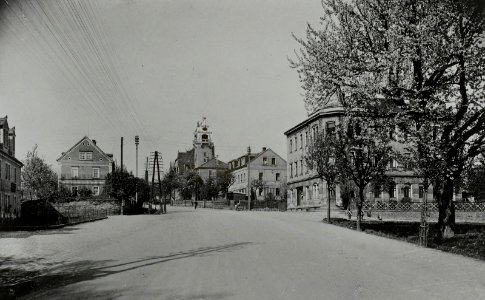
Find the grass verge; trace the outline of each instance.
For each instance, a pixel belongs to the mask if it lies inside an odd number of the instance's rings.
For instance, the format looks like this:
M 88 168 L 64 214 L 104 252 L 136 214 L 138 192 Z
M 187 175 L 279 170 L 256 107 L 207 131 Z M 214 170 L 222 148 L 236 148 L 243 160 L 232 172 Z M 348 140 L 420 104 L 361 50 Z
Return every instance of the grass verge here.
M 428 242 L 428 247 L 438 249 L 443 251 L 462 255 L 482 260 L 485 260 L 485 224 L 467 223 L 457 223 L 455 229 L 455 236 L 438 243 L 434 238 L 438 229 L 436 223 L 431 223 L 430 228 Z M 419 222 L 371 221 L 364 220 L 361 225 L 363 232 L 367 233 L 417 244 L 419 239 Z M 349 228 L 356 230 L 356 220 L 336 219 L 331 219 L 333 225 Z

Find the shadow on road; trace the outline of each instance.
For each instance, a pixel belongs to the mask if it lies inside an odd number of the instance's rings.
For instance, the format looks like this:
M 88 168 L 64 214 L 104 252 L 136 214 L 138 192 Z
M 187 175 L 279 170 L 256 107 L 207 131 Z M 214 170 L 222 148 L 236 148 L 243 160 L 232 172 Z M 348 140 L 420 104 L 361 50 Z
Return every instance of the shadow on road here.
M 81 228 L 69 226 L 71 227 L 65 227 L 57 229 L 40 230 L 30 231 L 0 231 L 0 239 L 5 238 L 27 238 L 36 235 L 47 235 L 64 234 L 68 234 L 75 233 L 74 231 L 78 230 Z
M 205 247 L 158 256 L 154 256 L 122 263 L 115 263 L 111 260 L 98 261 L 86 260 L 64 264 L 54 263 L 44 263 L 35 259 L 16 259 L 9 257 L 1 259 L 2 265 L 0 272 L 0 299 L 7 299 L 29 294 L 27 298 L 59 298 L 63 299 L 72 298 L 76 299 L 113 298 L 122 294 L 121 289 L 107 290 L 105 286 L 98 290 L 92 288 L 78 289 L 58 289 L 68 285 L 91 280 L 95 280 L 103 277 L 176 260 L 193 257 L 200 257 L 219 253 L 235 251 L 255 243 L 247 242 L 241 242 L 211 247 Z

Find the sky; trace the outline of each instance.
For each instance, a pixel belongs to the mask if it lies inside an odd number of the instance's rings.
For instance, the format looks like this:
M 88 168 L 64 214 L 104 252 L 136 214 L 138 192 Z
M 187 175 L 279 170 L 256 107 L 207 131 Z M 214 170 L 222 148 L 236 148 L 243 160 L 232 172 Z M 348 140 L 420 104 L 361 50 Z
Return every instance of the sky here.
M 8 115 L 9 126 L 16 126 L 16 157 L 22 161 L 36 143 L 40 154 L 58 172 L 57 158 L 86 135 L 95 140 L 102 150 L 120 161 L 120 138 L 124 136 L 124 162 L 129 170 L 135 170 L 135 135 L 140 135 L 139 158 L 139 172 L 143 171 L 145 158 L 153 151 L 161 151 L 165 170 L 177 155 L 177 151 L 190 150 L 196 122 L 206 116 L 219 159 L 226 162 L 245 153 L 248 145 L 256 153 L 263 147 L 269 147 L 286 158 L 286 139 L 283 133 L 307 117 L 297 72 L 289 66 L 288 58 L 294 58 L 299 46 L 292 36 L 304 37 L 307 24 L 318 24 L 323 11 L 319 0 L 268 1 L 254 0 L 237 1 L 219 0 L 18 0 L 0 0 L 0 116 Z

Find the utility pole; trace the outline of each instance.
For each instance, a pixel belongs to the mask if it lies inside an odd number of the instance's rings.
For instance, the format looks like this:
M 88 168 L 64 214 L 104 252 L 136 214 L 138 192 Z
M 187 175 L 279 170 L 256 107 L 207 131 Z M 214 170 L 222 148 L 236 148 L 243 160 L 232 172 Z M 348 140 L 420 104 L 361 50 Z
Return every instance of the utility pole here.
M 121 137 L 121 150 L 120 154 L 121 158 L 121 172 L 123 172 L 123 137 Z M 121 202 L 121 215 L 123 215 L 124 199 L 122 199 Z
M 248 174 L 247 178 L 248 182 L 247 186 L 248 194 L 248 209 L 250 212 L 251 208 L 251 187 L 250 189 L 251 184 L 250 175 L 250 159 L 251 149 L 249 145 L 247 149 L 248 155 L 247 164 Z
M 121 168 L 123 171 L 123 137 L 121 137 L 121 154 L 120 152 L 121 156 L 120 154 L 121 158 Z
M 136 155 L 136 164 L 135 175 L 136 179 L 135 184 L 135 191 L 136 189 L 135 196 L 135 202 L 138 203 L 138 191 L 137 187 L 138 175 L 138 153 L 139 137 L 137 134 L 135 137 Z
M 149 164 L 148 157 L 146 157 L 146 161 L 145 176 L 145 180 L 147 184 L 149 183 L 148 174 L 148 166 Z
M 163 208 L 162 205 L 162 189 L 160 175 L 160 169 L 158 155 L 158 151 L 156 151 L 155 154 L 157 167 L 158 179 L 159 185 L 160 203 L 160 208 L 162 212 L 162 213 L 166 213 L 166 204 L 165 197 L 163 197 Z

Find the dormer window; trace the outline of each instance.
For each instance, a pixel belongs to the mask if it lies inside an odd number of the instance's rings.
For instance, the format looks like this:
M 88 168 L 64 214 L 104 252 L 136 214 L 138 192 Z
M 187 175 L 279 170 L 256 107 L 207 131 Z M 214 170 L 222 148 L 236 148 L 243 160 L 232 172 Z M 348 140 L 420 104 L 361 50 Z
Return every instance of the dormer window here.
M 207 127 L 203 127 L 202 131 L 203 129 L 203 131 L 207 131 Z
M 83 152 L 79 152 L 79 160 L 85 161 L 86 160 L 92 160 L 92 152 L 82 151 Z

